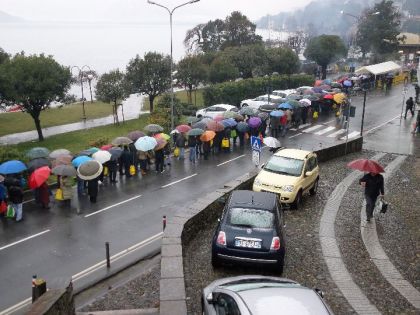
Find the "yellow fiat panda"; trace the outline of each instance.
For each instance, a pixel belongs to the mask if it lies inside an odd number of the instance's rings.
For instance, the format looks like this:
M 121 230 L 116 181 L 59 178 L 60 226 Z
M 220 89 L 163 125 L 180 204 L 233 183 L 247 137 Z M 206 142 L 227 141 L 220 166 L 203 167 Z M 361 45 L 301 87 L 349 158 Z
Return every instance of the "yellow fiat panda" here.
M 290 204 L 294 209 L 299 209 L 302 201 L 303 194 L 307 192 L 311 195 L 315 195 L 318 189 L 319 173 L 319 168 L 316 154 L 314 152 L 296 149 L 283 149 L 278 151 L 264 164 L 262 169 L 255 179 L 253 185 L 253 190 L 259 192 L 269 192 L 278 193 L 281 203 Z

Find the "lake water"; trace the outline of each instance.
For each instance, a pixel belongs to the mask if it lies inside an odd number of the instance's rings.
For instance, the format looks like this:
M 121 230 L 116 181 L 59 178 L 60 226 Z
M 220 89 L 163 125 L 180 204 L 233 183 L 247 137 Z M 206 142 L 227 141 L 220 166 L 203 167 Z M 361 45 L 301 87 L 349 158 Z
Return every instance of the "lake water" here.
M 36 22 L 0 24 L 0 45 L 6 52 L 14 54 L 23 50 L 26 54 L 34 53 L 38 54 L 43 52 L 48 55 L 53 55 L 58 62 L 67 66 L 77 65 L 80 67 L 86 64 L 99 73 L 103 73 L 116 68 L 124 70 L 130 59 L 134 58 L 136 54 L 142 56 L 149 51 L 154 51 L 170 54 L 170 32 L 169 20 L 167 24 L 117 23 L 58 23 Z M 183 40 L 187 31 L 196 25 L 185 24 L 174 24 L 173 36 L 174 54 L 174 59 L 178 60 L 185 55 L 185 49 L 183 45 Z

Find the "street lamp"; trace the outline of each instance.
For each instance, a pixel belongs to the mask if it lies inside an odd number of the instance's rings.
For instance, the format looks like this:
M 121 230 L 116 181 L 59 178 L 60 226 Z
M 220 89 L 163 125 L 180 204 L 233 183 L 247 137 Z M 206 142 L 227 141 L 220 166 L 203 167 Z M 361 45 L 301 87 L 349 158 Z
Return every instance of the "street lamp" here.
M 186 5 L 196 3 L 194 2 L 198 2 L 201 0 L 192 0 L 185 3 L 179 5 L 171 9 L 165 6 L 150 0 L 148 0 L 148 3 L 154 5 L 161 7 L 165 9 L 166 9 L 169 14 L 170 20 L 170 72 L 171 94 L 171 130 L 175 129 L 174 128 L 174 99 L 173 78 L 173 25 L 172 21 L 173 21 L 172 17 L 174 12 L 176 9 Z
M 91 86 L 91 82 L 94 77 L 93 74 L 91 74 L 91 73 L 87 75 L 88 82 L 89 86 L 91 99 L 91 103 L 93 103 L 93 99 Z
M 85 71 L 83 70 L 86 68 L 90 71 L 91 71 L 90 67 L 86 65 L 85 65 L 81 67 L 81 68 L 77 66 L 72 66 L 70 72 L 72 72 L 73 68 L 75 68 L 79 71 L 78 76 L 80 79 L 82 98 L 83 117 L 82 117 L 84 121 L 86 121 L 85 104 L 84 92 L 83 83 L 83 79 Z

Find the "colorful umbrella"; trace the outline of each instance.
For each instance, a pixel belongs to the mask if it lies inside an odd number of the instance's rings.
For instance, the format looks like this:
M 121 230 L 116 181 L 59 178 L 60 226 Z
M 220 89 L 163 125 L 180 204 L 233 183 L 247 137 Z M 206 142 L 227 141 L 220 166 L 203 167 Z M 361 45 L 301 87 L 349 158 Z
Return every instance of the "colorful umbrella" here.
M 294 108 L 291 104 L 287 103 L 282 103 L 284 104 L 279 104 L 278 107 L 280 109 L 292 109 Z
M 108 145 L 104 145 L 99 148 L 102 150 L 109 150 L 114 146 L 111 144 L 106 144 Z
M 43 158 L 48 157 L 50 152 L 49 149 L 48 149 L 44 147 L 34 147 L 27 152 L 25 156 L 29 159 Z
M 285 115 L 286 114 L 282 111 L 280 110 L 274 110 L 276 111 L 272 111 L 270 114 L 270 116 L 275 117 L 281 117 Z
M 348 167 L 361 171 L 369 173 L 381 173 L 385 172 L 384 168 L 377 162 L 372 160 L 366 159 L 357 159 L 347 164 Z
M 338 93 L 334 95 L 333 98 L 336 103 L 340 104 L 346 99 L 346 95 L 343 93 Z
M 157 133 L 159 134 L 155 134 L 154 137 L 155 138 L 158 140 L 160 138 L 165 139 L 163 140 L 169 141 L 171 139 L 170 135 L 163 133 Z
M 194 128 L 187 132 L 187 136 L 198 136 L 204 133 L 204 130 L 199 128 Z
M 160 139 L 157 140 L 157 144 L 155 148 L 154 149 L 155 151 L 160 150 L 164 148 L 166 146 L 167 142 L 165 139 L 160 138 Z
M 92 156 L 93 159 L 101 163 L 102 164 L 106 163 L 106 162 L 110 161 L 112 156 L 110 152 L 104 150 L 100 150 L 100 151 L 95 152 Z
M 210 130 L 206 130 L 200 137 L 200 140 L 204 142 L 210 141 L 215 138 L 216 133 L 214 131 Z
M 151 150 L 152 150 L 156 147 L 157 143 L 156 139 L 152 137 L 147 136 L 139 138 L 135 143 L 135 146 L 137 150 L 145 152 Z
M 94 160 L 90 160 L 82 164 L 78 167 L 77 172 L 78 177 L 84 180 L 91 180 L 96 178 L 100 176 L 102 172 L 103 168 L 102 164 L 99 162 Z
M 219 122 L 213 121 L 211 121 L 207 123 L 207 128 L 208 130 L 212 130 L 216 132 L 219 132 L 224 130 L 225 129 L 224 125 Z
M 47 166 L 44 166 L 37 169 L 30 175 L 29 179 L 28 184 L 31 189 L 34 189 L 39 187 L 48 180 L 49 177 L 51 173 L 51 169 Z
M 51 159 L 55 159 L 59 157 L 60 156 L 65 155 L 69 155 L 72 153 L 69 150 L 65 149 L 57 149 L 53 151 L 49 154 L 49 156 Z
M 326 95 L 325 94 L 323 98 L 325 99 L 328 99 L 333 100 L 334 98 L 332 94 L 327 94 Z
M 299 101 L 299 102 L 305 106 L 306 107 L 307 107 L 311 106 L 311 102 L 312 103 L 309 99 L 305 98 Z
M 145 136 L 145 133 L 141 132 L 143 131 L 136 130 L 134 131 L 132 131 L 128 133 L 127 138 L 131 139 L 134 142 L 141 137 Z
M 185 125 L 180 125 L 175 128 L 177 130 L 182 133 L 185 133 L 192 129 L 190 126 L 183 124 Z
M 261 125 L 262 121 L 261 118 L 257 117 L 251 117 L 248 121 L 248 125 L 252 128 L 256 128 Z
M 158 133 L 163 131 L 165 129 L 161 126 L 156 124 L 150 124 L 146 126 L 145 125 L 144 129 L 146 132 L 151 133 Z
M 236 125 L 236 129 L 240 132 L 245 132 L 249 131 L 249 127 L 247 123 L 243 122 L 239 122 L 237 126 Z
M 116 146 L 123 145 L 127 145 L 133 142 L 130 138 L 126 137 L 118 137 L 116 138 L 111 141 L 111 145 L 112 144 Z
M 26 165 L 22 162 L 18 160 L 12 160 L 2 163 L 0 166 L 0 174 L 6 175 L 9 174 L 16 174 L 24 171 L 27 169 Z
M 58 165 L 52 169 L 52 173 L 56 175 L 65 176 L 76 176 L 77 173 L 75 168 L 71 165 Z
M 27 163 L 27 167 L 29 172 L 31 173 L 37 169 L 41 167 L 46 166 L 51 167 L 51 163 L 48 159 L 44 158 L 39 158 L 31 160 Z
M 80 155 L 82 156 L 79 156 L 74 159 L 73 158 L 72 164 L 74 167 L 78 167 L 82 164 L 84 163 L 92 160 L 92 158 L 84 155 Z
M 269 147 L 274 148 L 279 148 L 281 145 L 280 141 L 277 139 L 273 137 L 267 137 L 263 138 L 263 143 Z

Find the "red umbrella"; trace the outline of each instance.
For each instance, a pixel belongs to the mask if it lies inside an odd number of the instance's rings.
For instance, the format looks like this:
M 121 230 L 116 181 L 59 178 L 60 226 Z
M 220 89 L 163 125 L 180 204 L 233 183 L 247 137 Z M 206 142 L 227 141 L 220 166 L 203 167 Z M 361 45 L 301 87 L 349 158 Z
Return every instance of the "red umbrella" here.
M 182 133 L 185 133 L 192 129 L 190 126 L 183 124 L 185 125 L 180 125 L 175 128 L 177 130 Z
M 207 123 L 207 128 L 208 130 L 212 130 L 216 132 L 219 132 L 224 130 L 225 129 L 224 125 L 219 122 L 215 121 L 211 121 Z
M 369 173 L 381 173 L 385 172 L 383 168 L 380 164 L 375 161 L 367 159 L 358 159 L 349 163 L 347 166 L 353 169 L 354 169 Z
M 323 84 L 323 80 L 316 80 L 314 86 L 319 86 Z
M 107 144 L 102 146 L 99 148 L 102 150 L 108 150 L 112 148 L 114 146 L 111 144 Z
M 327 94 L 322 98 L 327 99 L 333 100 L 334 98 L 332 94 Z
M 30 175 L 29 180 L 29 186 L 32 190 L 33 189 L 40 187 L 43 183 L 47 181 L 51 173 L 51 169 L 47 166 L 44 166 L 37 169 Z

